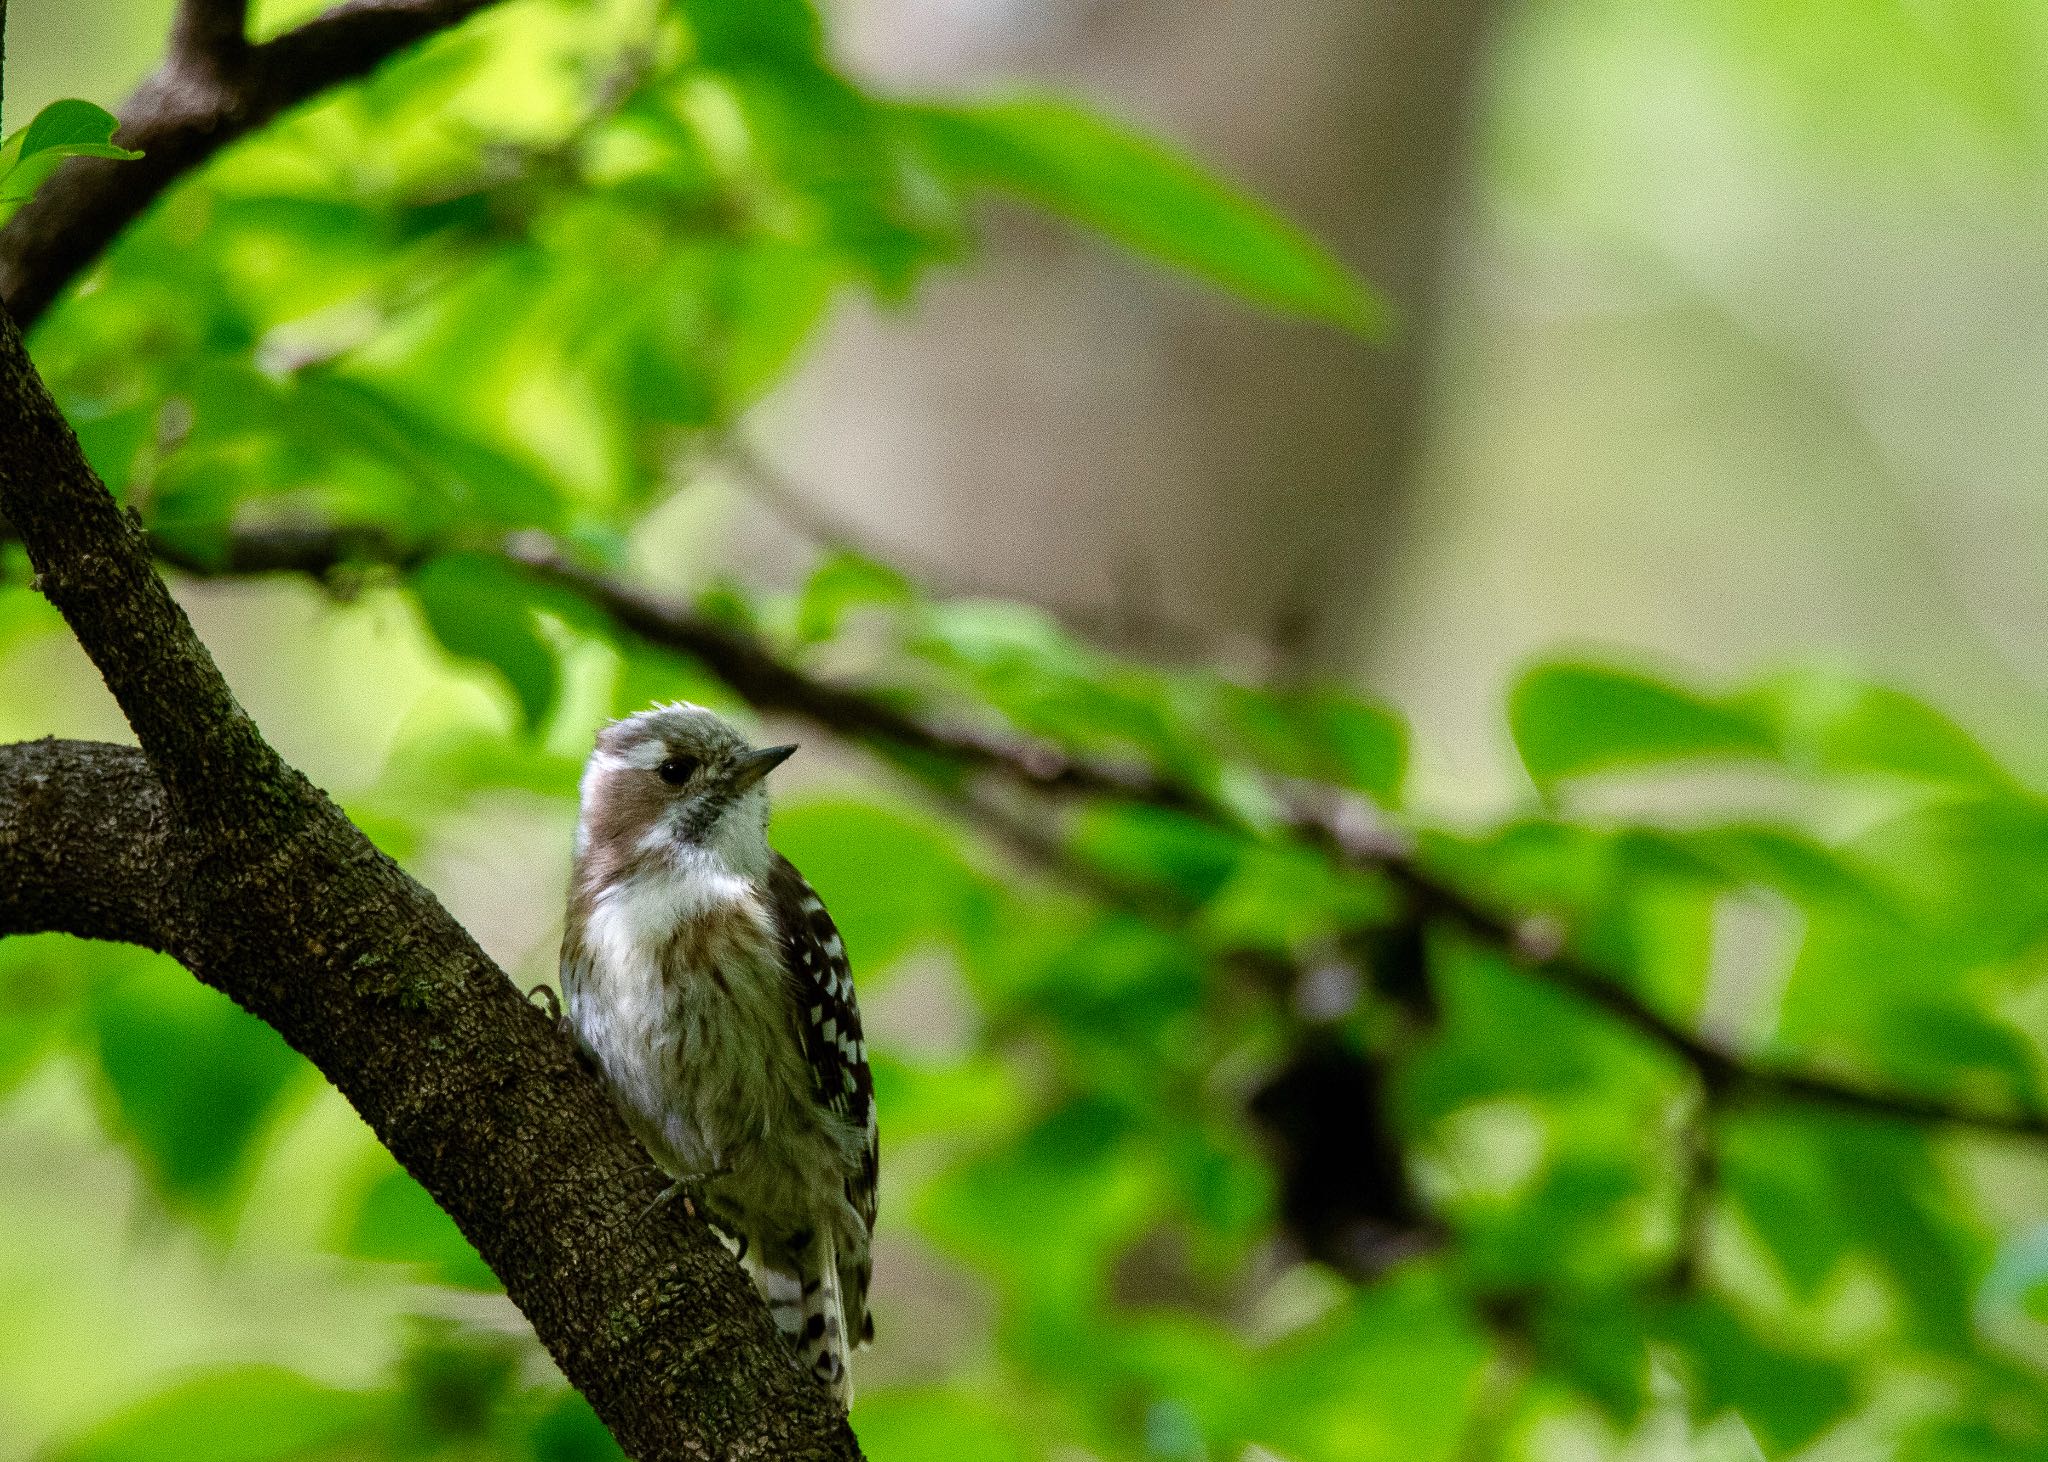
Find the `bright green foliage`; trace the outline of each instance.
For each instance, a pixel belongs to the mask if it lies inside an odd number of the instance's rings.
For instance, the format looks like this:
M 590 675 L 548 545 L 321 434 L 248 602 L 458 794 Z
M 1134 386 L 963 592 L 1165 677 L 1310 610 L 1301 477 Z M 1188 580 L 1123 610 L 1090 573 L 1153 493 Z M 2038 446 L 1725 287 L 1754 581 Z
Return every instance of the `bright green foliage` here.
M 1202 258 L 1163 248 L 1164 223 L 1132 243 L 1289 308 L 1330 318 L 1363 317 L 1363 287 L 1288 224 L 1190 167 L 1066 108 L 1011 116 L 1004 134 L 1047 154 L 1035 182 L 995 178 L 934 142 L 914 111 L 863 95 L 828 67 L 806 6 L 569 6 L 526 0 L 402 58 L 364 86 L 289 118 L 235 150 L 128 233 L 95 290 L 67 299 L 39 341 L 42 364 L 70 399 L 93 462 L 116 490 L 148 499 L 160 530 L 202 555 L 227 525 L 303 517 L 387 524 L 402 542 L 474 549 L 488 529 L 542 527 L 608 551 L 669 480 L 669 468 L 693 441 L 722 431 L 780 375 L 839 289 L 860 284 L 892 298 L 967 245 L 966 192 L 994 183 L 1032 196 L 1063 179 L 1062 207 L 1101 224 L 1105 192 L 1136 215 L 1166 207 L 1200 231 Z M 511 624 L 459 649 L 506 670 L 532 710 L 545 690 Z M 1115 179 L 1083 175 L 1097 155 L 1068 135 L 1086 126 L 1117 142 Z
M 1934 116 L 1958 121 L 2011 160 L 2038 160 L 2048 148 L 2048 112 L 2032 84 L 2031 66 L 2048 48 L 2048 22 L 2029 0 L 1992 0 L 1924 5 L 1892 0 L 1845 5 L 1823 0 L 1715 0 L 1718 39 L 1780 85 L 1773 101 L 1805 127 L 1836 145 L 1882 154 L 1933 140 L 1903 136 L 1905 118 Z
M 208 1375 L 169 1391 L 94 1429 L 58 1454 L 69 1462 L 168 1462 L 172 1459 L 204 1455 L 226 1462 L 265 1462 L 274 1458 L 300 1456 L 330 1446 L 361 1426 L 372 1404 L 367 1398 L 323 1387 L 285 1370 L 252 1367 Z
M 439 556 L 412 575 L 411 585 L 430 631 L 451 654 L 480 661 L 500 674 L 515 694 L 528 727 L 544 721 L 555 701 L 559 679 L 555 653 L 541 632 L 530 606 L 524 579 L 500 558 L 457 553 Z
M 1285 831 L 1291 812 L 1362 802 L 1415 840 L 1417 869 L 1515 920 L 1539 916 L 1641 1008 L 1751 1060 L 1996 1113 L 2041 1108 L 2040 962 L 2048 944 L 2048 802 L 1934 707 L 1830 671 L 1714 689 L 1584 659 L 1533 667 L 1507 695 L 1506 722 L 1537 795 L 1477 829 L 1406 807 L 1408 731 L 1398 714 L 1334 685 L 1254 685 L 1112 657 L 1027 605 L 936 600 L 891 567 L 832 551 L 790 592 L 720 585 L 695 605 L 790 662 L 943 725 L 1170 779 L 1203 810 L 985 794 L 946 759 L 884 745 L 848 769 L 810 729 L 775 831 L 838 916 L 867 1001 L 884 1147 L 877 1347 L 854 1419 L 874 1458 L 1537 1459 L 1562 1434 L 1605 1456 L 1779 1457 L 1861 1425 L 1912 1459 L 2032 1458 L 2048 1450 L 2046 1147 L 1775 1100 L 1708 1109 L 1697 1074 L 1663 1047 L 1370 869 L 1344 867 Z M 370 834 L 454 901 L 494 894 L 478 931 L 523 985 L 553 976 L 547 920 L 566 867 L 579 762 L 599 719 L 677 696 L 746 709 L 704 666 L 642 642 L 499 555 L 506 533 L 538 528 L 623 579 L 678 552 L 657 518 L 851 290 L 894 301 L 969 252 L 968 199 L 1008 192 L 1264 306 L 1361 331 L 1378 318 L 1370 293 L 1292 226 L 1164 148 L 1058 100 L 913 105 L 870 95 L 838 73 L 800 0 L 513 1 L 233 148 L 146 215 L 38 330 L 36 353 L 107 482 L 181 553 L 220 563 L 232 534 L 286 524 L 374 529 L 319 620 L 359 660 L 336 682 L 298 675 L 290 704 L 378 757 L 340 796 Z M 78 1069 L 155 1205 L 236 1262 L 278 1231 L 396 1308 L 493 1318 L 490 1274 L 428 1197 L 356 1128 L 268 1030 L 159 958 L 41 938 L 0 944 L 0 1096 Z M 210 1360 L 71 1430 L 60 1458 L 613 1457 L 609 1440 L 528 1345 L 481 1323 L 403 1331 L 377 1379 Z M 1320 1172 L 1357 1177 L 1388 1147 L 1398 1176 L 1319 1197 L 1294 1180 L 1283 1076 L 1326 1054 L 1361 1083 L 1319 1096 Z M 0 547 L 0 675 L 63 630 Z M 1317 1202 L 1374 1246 L 1370 1262 L 1310 1233 Z M 293 1230 L 281 1192 L 318 1212 Z

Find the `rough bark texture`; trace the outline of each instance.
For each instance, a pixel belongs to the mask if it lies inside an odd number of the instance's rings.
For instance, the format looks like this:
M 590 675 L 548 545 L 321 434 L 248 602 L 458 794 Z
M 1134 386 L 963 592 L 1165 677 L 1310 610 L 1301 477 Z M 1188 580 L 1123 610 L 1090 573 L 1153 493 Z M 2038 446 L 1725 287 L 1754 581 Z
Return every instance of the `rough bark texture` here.
M 229 144 L 290 108 L 342 82 L 362 77 L 399 51 L 486 8 L 494 0 L 354 0 L 258 46 L 242 41 L 239 22 L 246 6 L 198 0 L 181 11 L 166 61 L 121 109 L 118 141 L 145 154 L 132 163 L 79 157 L 63 165 L 0 232 L 0 294 L 23 330 L 33 325 L 60 292 L 172 183 Z
M 663 1183 L 569 1045 L 443 909 L 262 740 L 149 562 L 147 540 L 98 483 L 25 354 L 18 330 L 0 311 L 0 508 L 27 547 L 41 584 L 96 662 L 143 747 L 43 742 L 0 749 L 0 934 L 49 930 L 134 942 L 166 952 L 274 1027 L 330 1079 L 478 1248 L 568 1376 L 635 1458 L 856 1458 L 858 1446 L 823 1390 L 797 1370 L 750 1283 L 702 1224 L 676 1213 L 636 1220 Z

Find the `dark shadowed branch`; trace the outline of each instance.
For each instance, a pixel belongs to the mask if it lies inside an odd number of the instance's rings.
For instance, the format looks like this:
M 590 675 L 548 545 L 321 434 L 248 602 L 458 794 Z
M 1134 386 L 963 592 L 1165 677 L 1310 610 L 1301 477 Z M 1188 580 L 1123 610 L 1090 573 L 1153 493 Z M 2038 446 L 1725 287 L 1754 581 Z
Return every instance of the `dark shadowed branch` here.
M 182 68 L 197 71 L 214 71 L 229 75 L 239 65 L 247 49 L 248 0 L 183 0 L 173 19 L 167 54 Z

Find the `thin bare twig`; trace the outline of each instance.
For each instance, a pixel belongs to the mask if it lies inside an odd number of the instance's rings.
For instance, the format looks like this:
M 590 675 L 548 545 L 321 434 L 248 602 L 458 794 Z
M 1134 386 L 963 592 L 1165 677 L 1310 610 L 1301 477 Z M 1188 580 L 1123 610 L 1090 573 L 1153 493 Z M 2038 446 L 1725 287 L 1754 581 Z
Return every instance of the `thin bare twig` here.
M 1712 1091 L 1702 1087 L 1690 1110 L 1684 1114 L 1680 1134 L 1680 1168 L 1671 1257 L 1664 1276 L 1665 1285 L 1672 1293 L 1685 1294 L 1697 1287 L 1705 1261 L 1714 1201 L 1721 1181 L 1720 1135 L 1719 1131 L 1720 1101 Z

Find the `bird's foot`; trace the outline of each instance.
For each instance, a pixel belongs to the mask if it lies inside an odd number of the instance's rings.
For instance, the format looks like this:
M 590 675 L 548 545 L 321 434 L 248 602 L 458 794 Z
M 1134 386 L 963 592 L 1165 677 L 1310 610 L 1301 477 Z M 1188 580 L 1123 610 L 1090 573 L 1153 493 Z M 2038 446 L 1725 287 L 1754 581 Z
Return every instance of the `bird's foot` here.
M 643 1222 L 653 1213 L 680 1197 L 683 1202 L 686 1213 L 693 1217 L 698 1216 L 691 1190 L 691 1180 L 679 1180 L 667 1186 L 639 1212 L 635 1223 Z
M 573 1038 L 573 1028 L 563 1009 L 555 988 L 545 984 L 538 984 L 527 991 L 527 1000 L 540 1006 L 561 1035 L 567 1038 Z
M 663 1189 L 639 1214 L 636 1222 L 643 1221 L 655 1211 L 680 1198 L 686 1213 L 693 1218 L 706 1217 L 700 1210 L 699 1203 L 704 1186 L 714 1180 L 730 1175 L 731 1169 L 728 1164 L 717 1168 L 676 1180 Z

